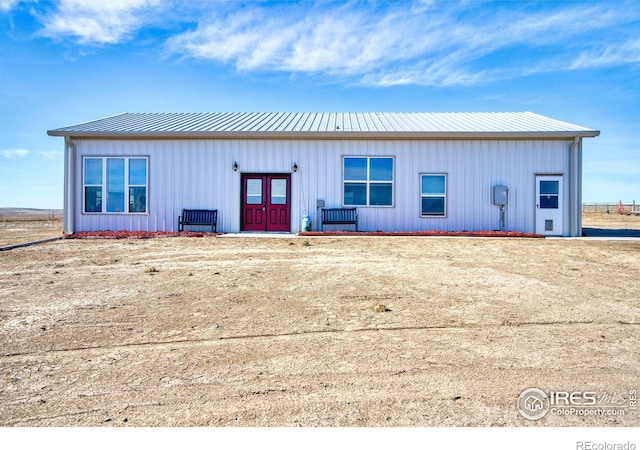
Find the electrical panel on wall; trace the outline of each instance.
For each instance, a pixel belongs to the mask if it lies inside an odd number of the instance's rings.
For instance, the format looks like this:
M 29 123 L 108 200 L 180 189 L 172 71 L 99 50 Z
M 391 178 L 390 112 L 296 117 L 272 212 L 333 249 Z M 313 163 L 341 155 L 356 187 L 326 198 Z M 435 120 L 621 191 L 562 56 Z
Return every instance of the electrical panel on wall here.
M 497 185 L 493 187 L 493 204 L 501 206 L 507 205 L 508 195 L 508 187 L 503 185 Z

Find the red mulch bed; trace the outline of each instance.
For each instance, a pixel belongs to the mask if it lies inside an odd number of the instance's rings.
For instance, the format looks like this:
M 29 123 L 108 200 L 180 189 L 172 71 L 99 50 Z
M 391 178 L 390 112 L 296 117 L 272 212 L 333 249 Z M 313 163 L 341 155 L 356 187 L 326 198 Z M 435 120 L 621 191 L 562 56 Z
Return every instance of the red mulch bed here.
M 221 233 L 203 232 L 163 232 L 133 231 L 126 231 L 104 231 L 82 232 L 64 235 L 62 239 L 145 239 L 156 238 L 179 237 L 201 237 L 208 236 L 213 237 Z
M 480 237 L 509 237 L 532 238 L 544 238 L 544 236 L 539 234 L 514 231 L 461 231 L 451 232 L 431 230 L 426 231 L 406 232 L 384 232 L 380 231 L 372 232 L 338 231 L 321 231 L 301 232 L 297 233 L 298 236 L 323 236 L 327 237 L 338 236 L 424 236 L 457 236 Z M 123 231 L 104 231 L 82 232 L 64 235 L 62 239 L 143 239 L 177 237 L 214 237 L 222 233 L 200 232 L 169 232 Z
M 334 236 L 436 236 L 457 236 L 480 237 L 508 237 L 531 238 L 544 238 L 544 235 L 514 231 L 489 231 L 485 230 L 477 231 L 453 231 L 455 232 L 429 230 L 424 231 L 408 232 L 384 232 L 380 231 L 372 232 L 327 231 L 323 232 L 316 231 L 298 233 L 299 236 L 325 236 L 329 237 Z

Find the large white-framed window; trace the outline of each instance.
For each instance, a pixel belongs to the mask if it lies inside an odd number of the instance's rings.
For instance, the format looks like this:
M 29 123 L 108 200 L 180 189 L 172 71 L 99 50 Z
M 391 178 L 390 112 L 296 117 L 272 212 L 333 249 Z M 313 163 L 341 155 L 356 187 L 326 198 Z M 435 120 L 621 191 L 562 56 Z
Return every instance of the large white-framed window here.
M 343 161 L 343 206 L 393 206 L 394 174 L 394 157 L 366 157 L 344 156 Z
M 91 213 L 143 214 L 147 212 L 148 174 L 148 157 L 83 157 L 83 212 Z
M 441 217 L 446 216 L 447 210 L 447 175 L 440 173 L 420 174 L 421 216 L 428 217 L 432 216 Z

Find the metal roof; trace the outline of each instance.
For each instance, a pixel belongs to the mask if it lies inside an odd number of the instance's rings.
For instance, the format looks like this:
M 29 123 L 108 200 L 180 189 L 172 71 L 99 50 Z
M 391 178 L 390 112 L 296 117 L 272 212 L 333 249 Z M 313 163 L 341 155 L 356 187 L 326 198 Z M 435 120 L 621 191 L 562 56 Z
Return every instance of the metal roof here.
M 52 136 L 111 138 L 320 138 L 326 139 L 373 138 L 491 138 L 507 137 L 554 138 L 579 137 L 594 137 L 600 135 L 599 131 L 545 117 L 531 112 L 473 113 L 266 113 L 228 113 L 124 113 L 93 121 L 47 131 Z

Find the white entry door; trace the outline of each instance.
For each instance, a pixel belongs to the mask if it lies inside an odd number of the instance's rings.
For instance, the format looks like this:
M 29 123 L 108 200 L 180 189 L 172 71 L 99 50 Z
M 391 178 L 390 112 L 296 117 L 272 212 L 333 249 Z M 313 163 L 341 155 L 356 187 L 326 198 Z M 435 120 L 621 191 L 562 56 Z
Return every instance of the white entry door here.
M 536 233 L 546 235 L 563 235 L 563 180 L 562 176 L 542 176 L 536 176 Z

